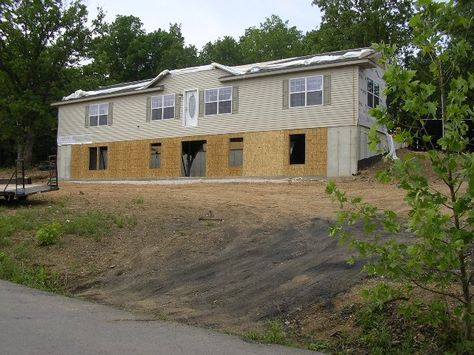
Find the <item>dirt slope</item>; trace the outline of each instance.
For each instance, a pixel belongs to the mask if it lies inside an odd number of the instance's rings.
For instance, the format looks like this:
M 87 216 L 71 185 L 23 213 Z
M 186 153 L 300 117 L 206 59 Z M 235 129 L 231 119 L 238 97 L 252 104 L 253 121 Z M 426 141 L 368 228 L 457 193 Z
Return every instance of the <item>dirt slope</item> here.
M 324 193 L 325 181 L 280 184 L 248 183 L 183 185 L 175 186 L 144 185 L 83 184 L 63 183 L 59 192 L 33 196 L 29 203 L 35 210 L 47 209 L 52 201 L 68 211 L 81 213 L 98 210 L 135 220 L 134 226 L 121 228 L 110 225 L 111 234 L 97 241 L 90 238 L 72 235 L 65 235 L 60 244 L 45 249 L 33 248 L 31 259 L 65 276 L 71 292 L 82 297 L 140 312 L 223 330 L 240 332 L 252 329 L 269 317 L 291 313 L 319 301 L 327 301 L 349 289 L 363 277 L 358 264 L 351 266 L 345 262 L 350 253 L 328 236 L 328 228 L 337 208 Z M 352 195 L 360 195 L 380 207 L 391 208 L 403 213 L 406 209 L 402 195 L 393 185 L 379 185 L 369 176 L 364 176 L 339 180 L 338 185 Z M 35 243 L 31 234 L 20 234 L 15 237 L 18 242 L 28 239 Z
M 350 287 L 362 277 L 357 265 L 350 266 L 344 261 L 348 254 L 327 236 L 328 221 L 314 219 L 309 222 L 283 220 L 269 228 L 253 227 L 253 223 L 239 229 L 224 224 L 209 234 L 195 235 L 191 238 L 206 239 L 207 248 L 202 249 L 197 247 L 202 241 L 184 240 L 181 247 L 169 252 L 165 241 L 143 249 L 129 262 L 111 270 L 101 277 L 93 287 L 83 292 L 82 296 L 142 311 L 150 311 L 174 319 L 214 327 L 227 329 L 249 324 L 268 317 L 291 311 L 304 304 L 330 298 Z

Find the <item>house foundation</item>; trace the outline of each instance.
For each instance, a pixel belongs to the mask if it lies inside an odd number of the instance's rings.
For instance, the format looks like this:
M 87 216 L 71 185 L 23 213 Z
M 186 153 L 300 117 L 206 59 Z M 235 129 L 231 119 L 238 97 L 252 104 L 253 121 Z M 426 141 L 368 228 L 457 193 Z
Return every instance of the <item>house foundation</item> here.
M 190 136 L 175 138 L 158 138 L 154 139 L 110 142 L 64 146 L 59 147 L 58 153 L 70 154 L 70 160 L 75 164 L 65 165 L 60 172 L 60 179 L 110 179 L 133 178 L 167 178 L 187 176 L 223 177 L 242 176 L 327 176 L 327 128 L 312 128 L 259 132 L 248 132 L 227 134 Z

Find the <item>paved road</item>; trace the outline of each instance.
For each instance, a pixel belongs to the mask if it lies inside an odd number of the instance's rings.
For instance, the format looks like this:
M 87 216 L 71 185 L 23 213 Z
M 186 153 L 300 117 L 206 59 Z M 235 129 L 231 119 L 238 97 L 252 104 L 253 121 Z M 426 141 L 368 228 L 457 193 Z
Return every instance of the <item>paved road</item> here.
M 60 296 L 6 282 L 0 280 L 0 351 L 1 355 L 26 354 L 160 354 L 283 354 L 316 354 L 312 352 L 276 346 L 249 343 L 235 337 L 174 323 L 141 319 L 132 314 L 109 307 Z

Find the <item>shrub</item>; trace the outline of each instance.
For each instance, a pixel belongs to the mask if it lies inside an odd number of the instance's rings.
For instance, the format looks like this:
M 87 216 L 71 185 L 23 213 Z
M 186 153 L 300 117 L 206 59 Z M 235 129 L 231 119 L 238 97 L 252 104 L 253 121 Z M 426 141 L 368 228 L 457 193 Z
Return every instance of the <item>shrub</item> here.
M 38 229 L 36 233 L 36 238 L 40 246 L 46 246 L 56 244 L 59 239 L 61 231 L 61 225 L 58 223 L 51 223 L 43 226 Z

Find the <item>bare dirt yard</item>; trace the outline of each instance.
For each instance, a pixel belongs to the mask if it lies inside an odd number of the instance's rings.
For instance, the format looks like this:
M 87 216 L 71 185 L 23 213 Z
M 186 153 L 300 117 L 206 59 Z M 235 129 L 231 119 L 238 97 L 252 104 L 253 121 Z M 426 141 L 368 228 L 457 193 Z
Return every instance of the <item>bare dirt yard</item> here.
M 49 271 L 59 274 L 67 289 L 73 295 L 160 318 L 174 320 L 240 334 L 261 328 L 268 319 L 278 318 L 302 333 L 321 332 L 322 336 L 330 336 L 345 323 L 331 321 L 333 307 L 349 296 L 352 288 L 357 289 L 364 276 L 360 271 L 360 264 L 350 265 L 345 261 L 351 253 L 328 235 L 328 229 L 338 208 L 325 193 L 326 181 L 289 181 L 282 183 L 203 183 L 180 185 L 145 185 L 80 183 L 63 183 L 59 191 L 31 197 L 24 205 L 0 205 L 0 215 L 34 219 L 42 215 L 42 221 L 56 221 L 64 227 L 60 242 L 47 247 L 38 247 L 35 237 L 36 225 L 9 233 L 10 243 L 4 243 L 3 250 L 29 265 L 44 265 Z M 374 181 L 372 171 L 356 177 L 337 180 L 338 186 L 353 196 L 360 196 L 379 207 L 406 212 L 402 193 L 393 185 L 382 185 Z

